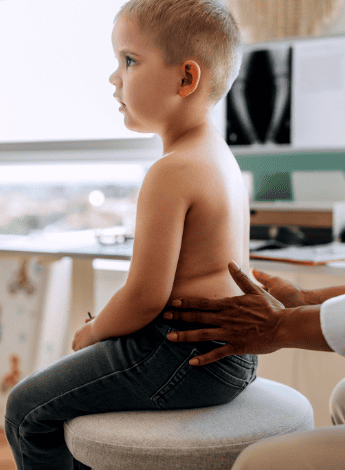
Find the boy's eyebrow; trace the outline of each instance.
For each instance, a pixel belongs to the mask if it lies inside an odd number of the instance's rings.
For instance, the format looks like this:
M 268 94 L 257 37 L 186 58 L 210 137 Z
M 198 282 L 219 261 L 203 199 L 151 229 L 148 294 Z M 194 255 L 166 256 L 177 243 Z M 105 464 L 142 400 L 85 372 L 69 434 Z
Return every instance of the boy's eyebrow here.
M 136 53 L 126 49 L 125 50 L 121 50 L 120 53 L 120 55 L 123 55 L 127 53 L 138 57 L 142 57 L 138 54 L 136 54 Z

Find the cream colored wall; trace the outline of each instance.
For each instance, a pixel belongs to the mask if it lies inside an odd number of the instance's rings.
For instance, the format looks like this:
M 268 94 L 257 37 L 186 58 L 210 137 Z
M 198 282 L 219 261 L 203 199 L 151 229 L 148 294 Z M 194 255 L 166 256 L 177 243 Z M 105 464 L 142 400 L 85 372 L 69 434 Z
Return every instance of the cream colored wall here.
M 340 34 L 345 33 L 345 1 L 342 6 L 338 16 L 334 22 L 334 23 L 325 27 L 324 28 L 321 34 L 323 36 L 331 35 L 336 34 Z
M 321 31 L 317 36 L 326 36 L 340 34 L 345 33 L 345 1 L 343 0 L 343 3 L 339 12 L 335 20 L 331 24 L 325 25 Z M 247 44 L 252 44 L 254 41 L 250 37 L 249 32 L 243 29 L 242 34 L 243 41 Z M 228 0 L 231 8 L 233 1 L 238 1 L 236 0 Z

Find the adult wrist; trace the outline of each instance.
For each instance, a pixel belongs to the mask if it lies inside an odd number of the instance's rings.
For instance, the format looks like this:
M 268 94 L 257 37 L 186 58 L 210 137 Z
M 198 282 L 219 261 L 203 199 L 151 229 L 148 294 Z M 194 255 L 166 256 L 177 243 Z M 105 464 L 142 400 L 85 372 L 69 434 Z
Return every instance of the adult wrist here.
M 282 308 L 278 313 L 279 318 L 276 326 L 275 331 L 274 346 L 276 346 L 277 350 L 288 347 L 287 344 L 289 341 L 289 333 L 290 323 L 287 317 L 291 308 Z
M 284 308 L 279 312 L 280 318 L 277 328 L 276 337 L 276 343 L 279 348 L 280 349 L 284 348 L 288 348 L 291 340 L 290 338 L 291 334 L 291 324 L 292 322 L 290 317 L 292 312 L 295 308 Z
M 323 335 L 321 327 L 320 314 L 321 305 L 307 305 L 293 308 L 286 308 L 282 316 L 279 331 L 279 343 L 281 344 L 281 348 L 292 348 L 323 351 L 333 351 L 328 344 Z
M 302 290 L 303 295 L 304 299 L 304 305 L 318 305 L 322 303 L 320 296 L 320 290 Z

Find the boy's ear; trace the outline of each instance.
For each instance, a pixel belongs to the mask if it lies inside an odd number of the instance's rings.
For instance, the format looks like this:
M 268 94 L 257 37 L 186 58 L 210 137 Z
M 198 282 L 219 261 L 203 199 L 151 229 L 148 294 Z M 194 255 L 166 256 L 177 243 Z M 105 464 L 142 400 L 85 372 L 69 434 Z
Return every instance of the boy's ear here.
M 199 65 L 193 61 L 186 61 L 182 67 L 182 71 L 184 75 L 183 83 L 184 85 L 180 87 L 179 96 L 181 97 L 185 97 L 194 92 L 198 85 L 200 80 L 201 72 Z

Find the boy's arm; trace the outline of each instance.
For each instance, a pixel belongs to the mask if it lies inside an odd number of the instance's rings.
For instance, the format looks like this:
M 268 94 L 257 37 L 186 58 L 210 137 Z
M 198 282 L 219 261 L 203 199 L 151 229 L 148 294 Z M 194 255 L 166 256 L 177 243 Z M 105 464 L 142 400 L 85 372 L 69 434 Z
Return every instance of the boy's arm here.
M 162 311 L 168 300 L 171 293 L 180 252 L 185 218 L 188 210 L 191 205 L 191 182 L 192 170 L 188 165 L 172 161 L 166 162 L 159 160 L 149 170 L 142 185 L 138 200 L 133 255 L 126 284 L 116 293 L 92 323 L 92 330 L 94 337 L 98 341 L 114 336 L 120 336 L 129 334 L 139 330 L 151 322 Z

